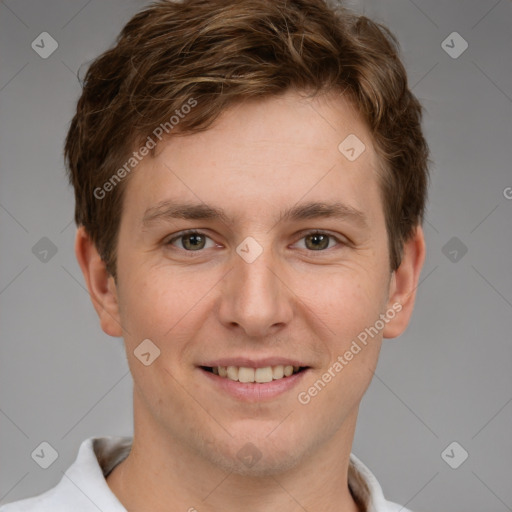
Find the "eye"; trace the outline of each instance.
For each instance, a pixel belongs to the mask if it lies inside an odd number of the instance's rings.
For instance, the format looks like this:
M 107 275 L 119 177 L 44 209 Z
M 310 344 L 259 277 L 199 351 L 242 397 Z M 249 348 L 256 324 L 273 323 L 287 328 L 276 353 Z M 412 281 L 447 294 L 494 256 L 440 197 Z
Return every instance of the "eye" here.
M 205 247 L 206 243 L 206 239 L 212 240 L 208 236 L 201 232 L 196 230 L 187 230 L 170 239 L 166 243 L 166 245 L 174 245 L 174 242 L 181 239 L 180 248 L 190 252 L 196 252 L 202 249 L 209 248 Z
M 212 248 L 216 246 L 212 239 L 202 232 L 197 230 L 187 230 L 177 234 L 167 241 L 164 245 L 171 245 L 189 252 L 198 252 L 204 249 Z M 320 252 L 333 247 L 330 243 L 333 240 L 337 242 L 337 245 L 344 245 L 343 241 L 331 234 L 318 230 L 303 233 L 301 240 L 305 240 L 305 248 L 310 251 Z M 209 248 L 206 245 L 209 239 L 212 243 Z M 181 241 L 176 244 L 180 239 Z
M 305 240 L 305 245 L 306 249 L 317 252 L 330 248 L 330 239 L 334 240 L 343 246 L 343 242 L 341 240 L 334 236 L 322 231 L 315 230 L 304 234 L 301 240 Z

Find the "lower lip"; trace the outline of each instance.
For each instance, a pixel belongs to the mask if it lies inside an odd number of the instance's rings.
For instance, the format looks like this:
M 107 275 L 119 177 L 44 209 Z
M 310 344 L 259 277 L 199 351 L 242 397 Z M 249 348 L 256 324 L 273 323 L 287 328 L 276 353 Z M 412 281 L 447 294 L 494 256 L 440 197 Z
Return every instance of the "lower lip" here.
M 290 376 L 279 379 L 266 383 L 244 383 L 216 375 L 199 367 L 199 371 L 209 379 L 211 383 L 218 387 L 223 391 L 235 398 L 240 400 L 254 402 L 264 401 L 272 399 L 290 390 L 300 382 L 309 369 L 303 370 Z

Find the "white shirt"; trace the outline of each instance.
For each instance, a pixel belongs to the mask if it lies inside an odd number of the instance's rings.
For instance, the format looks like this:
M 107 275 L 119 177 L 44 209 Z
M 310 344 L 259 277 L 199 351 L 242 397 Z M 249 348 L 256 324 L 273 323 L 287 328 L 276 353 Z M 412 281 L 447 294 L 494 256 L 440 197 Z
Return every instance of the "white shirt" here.
M 110 437 L 91 437 L 82 442 L 76 460 L 67 470 L 58 484 L 50 490 L 36 496 L 11 503 L 0 507 L 0 512 L 99 512 L 127 512 L 108 485 L 105 478 L 129 453 L 133 437 Z M 351 454 L 348 472 L 348 483 L 354 497 L 365 506 L 365 512 L 411 512 L 411 511 L 385 499 L 381 487 L 373 474 L 355 455 Z

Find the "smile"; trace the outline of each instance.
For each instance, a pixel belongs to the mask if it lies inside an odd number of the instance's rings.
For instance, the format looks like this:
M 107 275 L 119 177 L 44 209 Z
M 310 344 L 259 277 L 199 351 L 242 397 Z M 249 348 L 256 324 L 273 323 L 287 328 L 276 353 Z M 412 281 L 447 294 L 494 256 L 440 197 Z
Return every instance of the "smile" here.
M 208 371 L 223 378 L 242 383 L 268 383 L 277 380 L 285 379 L 307 368 L 303 367 L 288 365 L 276 365 L 257 368 L 246 367 L 242 366 L 228 366 L 202 367 L 203 370 Z

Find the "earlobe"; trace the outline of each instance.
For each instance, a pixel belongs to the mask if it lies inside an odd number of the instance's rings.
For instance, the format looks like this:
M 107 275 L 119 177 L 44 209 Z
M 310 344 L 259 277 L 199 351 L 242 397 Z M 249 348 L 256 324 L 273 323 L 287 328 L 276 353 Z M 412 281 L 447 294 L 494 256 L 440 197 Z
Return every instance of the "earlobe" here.
M 396 315 L 387 323 L 383 331 L 383 338 L 394 338 L 402 334 L 405 330 L 410 320 L 414 306 L 417 288 L 426 253 L 424 234 L 421 226 L 417 226 L 414 234 L 408 241 L 404 243 L 403 256 L 400 266 L 394 272 L 390 282 L 389 298 L 387 307 L 397 311 Z
M 113 278 L 106 269 L 105 263 L 101 258 L 94 244 L 82 225 L 77 230 L 75 242 L 75 254 L 83 274 L 90 296 L 91 300 L 100 320 L 100 324 L 103 331 L 107 334 L 114 337 L 121 337 L 123 334 L 120 319 L 116 285 Z

